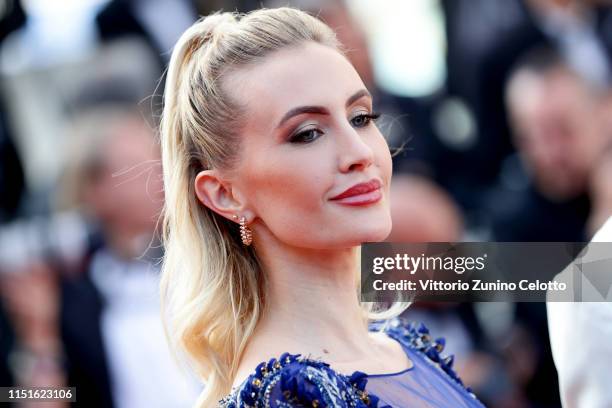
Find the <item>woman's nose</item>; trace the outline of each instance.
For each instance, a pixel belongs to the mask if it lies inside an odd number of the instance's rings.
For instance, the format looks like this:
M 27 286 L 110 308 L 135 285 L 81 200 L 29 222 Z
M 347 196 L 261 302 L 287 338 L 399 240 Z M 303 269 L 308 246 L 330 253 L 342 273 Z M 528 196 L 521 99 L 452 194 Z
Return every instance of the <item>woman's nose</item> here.
M 344 173 L 354 171 L 363 170 L 369 167 L 374 162 L 374 154 L 370 145 L 366 143 L 366 140 L 362 134 L 356 129 L 351 126 L 347 126 L 341 130 L 341 135 L 337 139 L 339 142 L 338 150 L 340 171 Z

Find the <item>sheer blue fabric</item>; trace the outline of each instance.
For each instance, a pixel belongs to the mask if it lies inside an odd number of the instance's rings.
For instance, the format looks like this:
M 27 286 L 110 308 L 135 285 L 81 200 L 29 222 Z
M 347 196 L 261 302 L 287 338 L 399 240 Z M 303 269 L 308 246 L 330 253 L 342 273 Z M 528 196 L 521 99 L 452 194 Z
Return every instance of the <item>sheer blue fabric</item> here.
M 463 387 L 459 385 L 446 374 L 429 362 L 423 354 L 405 347 L 407 354 L 414 364 L 412 368 L 400 373 L 388 375 L 368 375 L 366 389 L 368 393 L 376 395 L 380 399 L 379 406 L 390 406 L 394 408 L 413 407 L 424 408 L 434 407 L 438 408 L 445 407 L 482 407 L 482 404 Z
M 229 395 L 219 402 L 222 408 L 235 408 L 258 407 L 268 408 L 309 407 L 368 408 L 482 408 L 483 406 L 470 390 L 465 387 L 452 369 L 453 357 L 442 357 L 441 353 L 444 347 L 444 339 L 432 339 L 427 329 L 421 324 L 409 323 L 399 319 L 395 319 L 383 328 L 387 335 L 399 342 L 412 363 L 412 367 L 397 373 L 371 375 L 357 371 L 350 376 L 343 375 L 334 371 L 327 363 L 285 353 L 280 358 L 261 363 L 250 377 Z

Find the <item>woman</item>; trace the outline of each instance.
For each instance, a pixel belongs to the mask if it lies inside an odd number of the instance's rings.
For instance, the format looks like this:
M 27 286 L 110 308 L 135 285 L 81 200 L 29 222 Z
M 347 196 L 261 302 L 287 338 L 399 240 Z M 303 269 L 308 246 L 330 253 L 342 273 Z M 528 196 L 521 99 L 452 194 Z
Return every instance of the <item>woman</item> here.
M 444 344 L 432 342 L 425 330 L 395 322 L 383 331 L 368 331 L 368 312 L 358 301 L 359 244 L 363 242 L 384 240 L 391 228 L 388 198 L 392 164 L 388 146 L 375 125 L 371 97 L 360 78 L 342 53 L 332 30 L 317 19 L 292 8 L 278 8 L 241 15 L 230 13 L 214 14 L 196 23 L 181 37 L 172 54 L 168 72 L 161 130 L 166 202 L 164 231 L 166 248 L 162 284 L 169 335 L 178 348 L 185 351 L 207 385 L 197 406 L 252 407 L 331 407 L 480 406 L 437 353 Z M 431 364 L 426 352 L 440 363 Z

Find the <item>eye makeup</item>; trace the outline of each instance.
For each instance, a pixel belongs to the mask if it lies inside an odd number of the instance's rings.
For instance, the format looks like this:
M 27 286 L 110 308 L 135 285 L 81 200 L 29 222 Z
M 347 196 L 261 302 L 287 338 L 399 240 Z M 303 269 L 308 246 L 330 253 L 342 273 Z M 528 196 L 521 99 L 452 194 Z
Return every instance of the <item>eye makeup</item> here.
M 320 127 L 320 125 L 312 123 L 301 127 L 290 135 L 286 140 L 290 143 L 305 144 L 313 142 L 326 133 Z M 348 119 L 351 124 L 354 128 L 364 128 L 380 117 L 380 113 L 368 113 L 362 111 Z

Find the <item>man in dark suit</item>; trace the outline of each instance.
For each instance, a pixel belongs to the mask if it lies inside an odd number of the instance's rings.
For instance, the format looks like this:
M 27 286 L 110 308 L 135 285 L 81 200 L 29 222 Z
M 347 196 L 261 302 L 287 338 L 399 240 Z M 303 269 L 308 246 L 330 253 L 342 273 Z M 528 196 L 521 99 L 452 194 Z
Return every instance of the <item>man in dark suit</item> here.
M 510 115 L 514 142 L 519 153 L 506 167 L 496 189 L 492 190 L 488 200 L 484 205 L 490 218 L 493 238 L 497 241 L 541 241 L 588 242 L 587 223 L 591 208 L 588 187 L 593 165 L 598 161 L 606 141 L 605 127 L 606 107 L 601 90 L 567 63 L 563 56 L 550 48 L 537 48 L 524 55 L 510 76 L 505 99 Z M 537 357 L 534 361 L 534 373 L 526 384 L 526 391 L 532 400 L 551 407 L 559 405 L 558 389 L 548 336 L 545 306 L 537 303 L 517 303 L 516 308 L 517 323 L 527 328 Z
M 592 60 L 596 59 L 609 66 L 612 54 L 612 9 L 602 1 L 504 0 L 443 0 L 448 48 L 447 55 L 447 88 L 449 95 L 459 98 L 473 114 L 477 125 L 476 141 L 469 149 L 455 151 L 451 148 L 442 151 L 438 163 L 442 174 L 440 182 L 450 189 L 465 209 L 481 211 L 480 205 L 487 197 L 482 193 L 494 184 L 506 158 L 514 152 L 508 116 L 504 101 L 504 87 L 514 67 L 526 51 L 538 46 L 548 46 L 556 49 L 565 56 L 578 55 L 585 49 L 596 49 L 594 57 L 581 58 L 588 67 L 596 65 Z
M 158 289 L 159 271 L 157 266 L 162 254 L 155 232 L 163 201 L 163 193 L 159 152 L 150 127 L 136 114 L 123 109 L 97 109 L 81 116 L 75 125 L 76 133 L 82 140 L 75 141 L 76 152 L 70 157 L 65 179 L 73 181 L 73 185 L 65 184 L 68 189 L 61 195 L 82 211 L 95 226 L 99 234 L 75 270 L 65 272 L 61 288 L 61 331 L 67 365 L 68 384 L 77 387 L 77 405 L 85 407 L 107 407 L 122 408 L 191 406 L 200 388 L 194 379 L 185 378 L 173 361 L 162 329 Z

